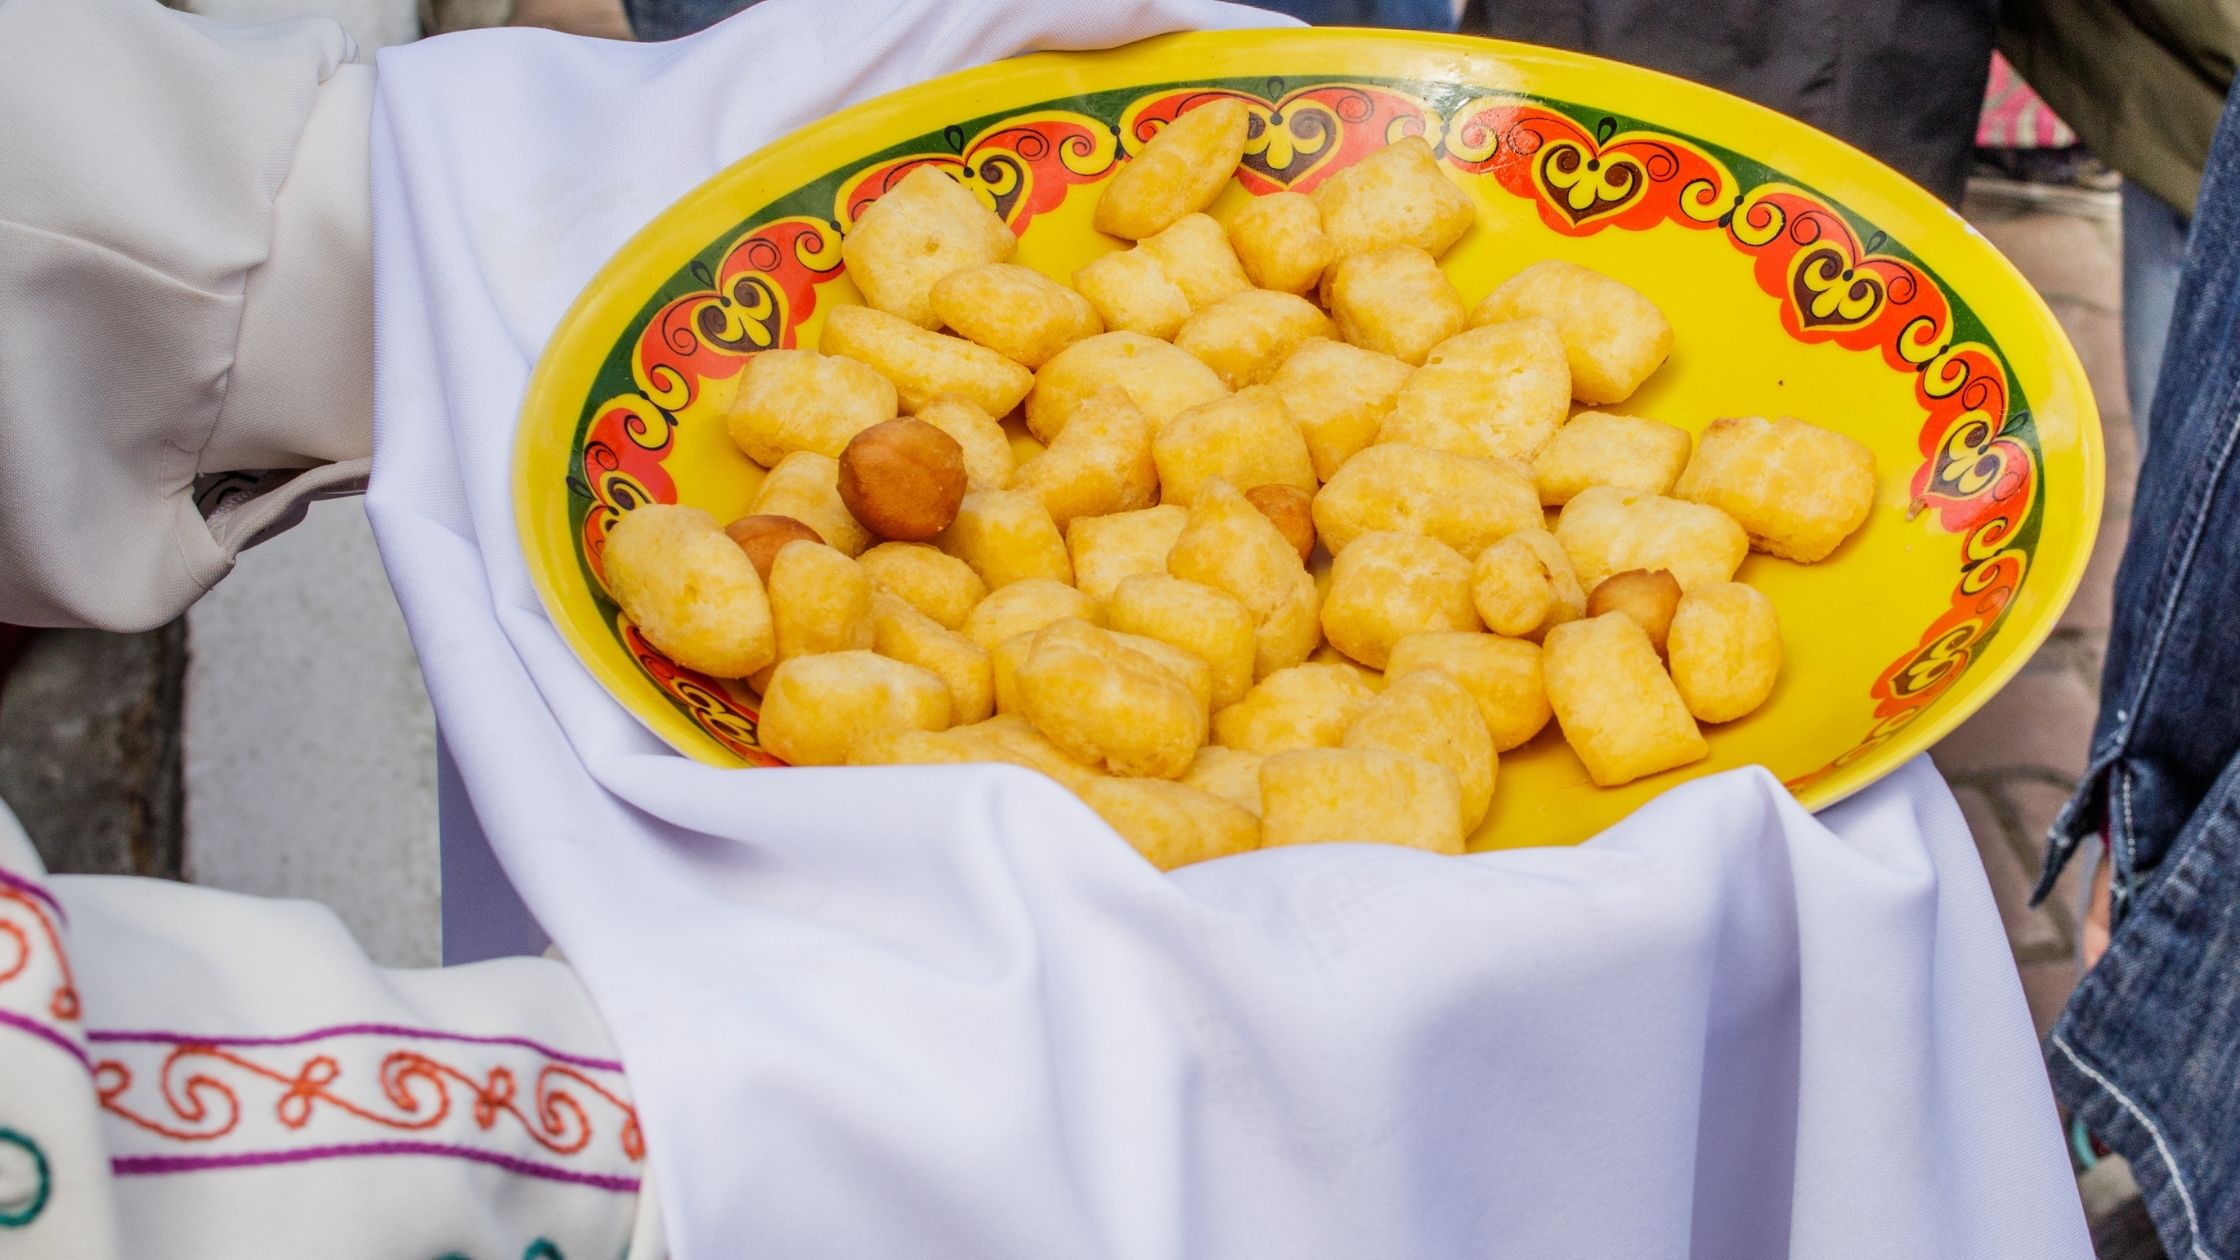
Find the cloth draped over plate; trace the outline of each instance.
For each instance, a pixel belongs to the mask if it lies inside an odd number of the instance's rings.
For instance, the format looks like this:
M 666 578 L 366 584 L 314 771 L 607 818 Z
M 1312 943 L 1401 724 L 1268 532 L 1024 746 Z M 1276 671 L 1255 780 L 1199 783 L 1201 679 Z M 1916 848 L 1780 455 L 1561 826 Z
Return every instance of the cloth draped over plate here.
M 679 1256 L 1268 1257 L 2086 1257 L 2089 1249 L 2021 993 L 1983 875 L 1953 800 L 1924 759 L 1815 820 L 1762 771 L 1737 771 L 1680 787 L 1586 846 L 1448 858 L 1354 845 L 1262 852 L 1162 876 L 1058 786 L 1012 767 L 722 772 L 671 753 L 601 690 L 546 619 L 519 554 L 508 475 L 514 422 L 536 352 L 599 264 L 667 204 L 744 152 L 866 96 L 1026 49 L 1102 47 L 1174 29 L 1269 23 L 1269 14 L 1193 0 L 1029 4 L 770 0 L 696 38 L 664 45 L 611 44 L 522 30 L 463 34 L 382 52 L 374 135 L 378 448 L 369 508 L 450 746 L 499 859 L 612 1023 L 638 1098 L 673 1244 Z

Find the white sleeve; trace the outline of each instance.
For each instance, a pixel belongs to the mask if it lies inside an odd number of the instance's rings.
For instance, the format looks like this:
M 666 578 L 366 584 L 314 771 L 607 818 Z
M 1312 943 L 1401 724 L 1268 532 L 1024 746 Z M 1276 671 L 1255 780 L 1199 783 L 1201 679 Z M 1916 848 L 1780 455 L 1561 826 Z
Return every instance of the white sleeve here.
M 361 486 L 371 455 L 371 300 L 367 141 L 374 71 L 348 62 L 353 46 L 337 24 L 320 18 L 238 27 L 170 11 L 148 0 L 0 0 L 0 456 L 11 475 L 0 499 L 0 622 L 138 629 L 169 621 L 225 574 L 240 549 L 289 519 L 310 496 Z
M 547 958 L 516 958 L 452 968 L 397 972 L 373 966 L 329 910 L 308 903 L 261 899 L 147 878 L 47 875 L 12 814 L 0 804 L 0 1255 L 80 1260 L 302 1257 L 342 1260 L 441 1255 L 665 1258 L 666 1247 L 632 1092 L 603 1024 L 568 966 Z

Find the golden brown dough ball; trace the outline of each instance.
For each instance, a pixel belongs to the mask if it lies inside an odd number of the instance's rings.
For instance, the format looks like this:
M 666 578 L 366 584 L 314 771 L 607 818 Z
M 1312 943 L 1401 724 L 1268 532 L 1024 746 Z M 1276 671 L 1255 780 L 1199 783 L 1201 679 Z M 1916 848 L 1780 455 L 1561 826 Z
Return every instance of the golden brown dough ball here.
M 1598 484 L 1657 495 L 1669 494 L 1689 459 L 1692 441 L 1687 431 L 1655 420 L 1586 410 L 1562 425 L 1533 458 L 1533 469 L 1543 504 L 1560 507 L 1582 490 Z
M 1340 258 L 1396 246 L 1408 246 L 1439 256 L 1464 235 L 1476 220 L 1475 203 L 1442 170 L 1429 143 L 1422 137 L 1408 135 L 1328 178 L 1311 195 L 1335 252 Z
M 1739 523 L 1756 549 L 1806 564 L 1823 560 L 1864 523 L 1873 507 L 1876 483 L 1874 456 L 1867 447 L 1847 436 L 1792 418 L 1745 417 L 1718 420 L 1708 427 L 1673 493 L 1678 497 L 1718 508 Z
M 1455 775 L 1460 793 L 1461 828 L 1465 836 L 1476 829 L 1488 811 L 1496 783 L 1497 755 L 1489 731 L 1472 694 L 1444 670 L 1425 668 L 1393 679 L 1348 727 L 1341 746 L 1350 749 L 1379 749 L 1411 756 L 1445 767 Z
M 1159 475 L 1153 454 L 1154 425 L 1121 388 L 1112 385 L 1084 402 L 1044 452 L 1015 470 L 1011 488 L 1037 496 L 1061 532 L 1077 519 L 1139 510 L 1152 506 L 1158 498 Z
M 786 457 L 768 472 L 759 489 L 753 507 L 754 514 L 787 516 L 812 528 L 825 543 L 849 556 L 861 554 L 874 539 L 846 508 L 838 489 L 839 465 L 836 459 L 808 451 L 798 451 Z
M 1235 98 L 1218 98 L 1199 103 L 1162 128 L 1105 184 L 1093 215 L 1097 230 L 1135 241 L 1150 236 L 1211 203 L 1230 179 L 1243 156 L 1250 119 L 1248 108 Z
M 1249 288 L 1214 302 L 1190 317 L 1174 336 L 1174 344 L 1207 364 L 1229 388 L 1238 389 L 1267 382 L 1286 358 L 1308 339 L 1333 335 L 1332 322 L 1314 305 L 1296 294 Z
M 648 503 L 621 515 L 608 530 L 601 555 L 605 583 L 623 612 L 651 644 L 682 666 L 719 678 L 741 678 L 767 666 L 776 653 L 768 596 L 752 563 L 707 512 L 686 506 Z
M 1671 623 L 1667 644 L 1672 678 L 1685 704 L 1699 721 L 1719 723 L 1735 720 L 1757 709 L 1770 696 L 1780 673 L 1783 651 L 1777 614 L 1771 601 L 1751 587 L 1737 583 L 1708 585 L 1684 596 Z
M 1259 847 L 1259 819 L 1236 803 L 1197 788 L 1165 780 L 1100 778 L 1085 784 L 1080 794 L 1085 802 L 1150 863 L 1163 871 Z
M 969 483 L 961 445 L 944 431 L 914 418 L 901 417 L 872 426 L 855 435 L 839 458 L 838 491 L 844 506 L 856 520 L 882 539 L 898 541 L 928 541 L 950 525 Z
M 1017 246 L 1016 236 L 984 203 L 946 174 L 929 165 L 916 168 L 864 210 L 842 240 L 842 253 L 848 275 L 870 306 L 928 330 L 940 325 L 929 293 L 936 282 L 958 270 L 1009 259 Z
M 1163 340 L 1173 338 L 1192 314 L 1188 295 L 1167 273 L 1154 255 L 1140 248 L 1105 253 L 1075 272 L 1072 278 L 1077 289 L 1111 331 L 1134 333 Z
M 824 542 L 820 535 L 805 524 L 790 517 L 770 515 L 746 515 L 725 525 L 725 533 L 748 557 L 766 586 L 778 551 L 793 541 Z
M 1507 751 L 1528 742 L 1545 727 L 1552 714 L 1543 676 L 1542 648 L 1532 642 L 1476 632 L 1432 632 L 1407 636 L 1394 646 L 1385 675 L 1389 683 L 1420 670 L 1441 670 L 1463 685 L 1475 699 L 1498 751 Z
M 1175 778 L 1185 772 L 1207 732 L 1206 708 L 1182 680 L 1143 655 L 1121 646 L 1109 633 L 1078 619 L 1057 622 L 1038 632 L 1026 660 L 1018 666 L 1016 682 L 1022 714 L 1056 746 L 1079 761 L 1125 776 Z
M 1257 386 L 1190 408 L 1160 427 L 1152 445 L 1162 502 L 1191 506 L 1208 480 L 1221 479 L 1238 488 L 1271 484 L 1293 485 L 1311 494 L 1317 486 L 1305 438 L 1273 389 Z
M 994 590 L 969 615 L 960 633 L 988 651 L 1016 635 L 1033 633 L 1056 621 L 1074 618 L 1102 627 L 1105 616 L 1098 602 L 1073 587 L 1045 578 L 1026 578 Z
M 1189 511 L 1179 505 L 1168 504 L 1103 516 L 1075 518 L 1066 528 L 1066 537 L 1078 588 L 1099 601 L 1109 600 L 1119 585 L 1128 578 L 1141 574 L 1166 575 L 1167 556 L 1188 522 Z
M 1470 562 L 1444 543 L 1418 535 L 1376 531 L 1358 537 L 1334 558 L 1330 589 L 1321 611 L 1322 628 L 1331 643 L 1356 661 L 1379 670 L 1386 666 L 1393 645 L 1407 635 L 1427 631 L 1476 630 L 1479 625 L 1470 590 Z
M 1464 455 L 1529 461 L 1564 426 L 1569 402 L 1569 384 L 1560 341 L 1548 321 L 1532 319 L 1486 326 L 1446 339 L 1427 353 L 1423 367 L 1410 377 L 1379 433 L 1379 442 L 1409 442 Z
M 1384 843 L 1455 855 L 1464 852 L 1460 787 L 1450 769 L 1418 758 L 1379 749 L 1311 749 L 1285 752 L 1268 757 L 1261 767 L 1262 843 L 1267 846 L 1314 843 Z
M 1018 405 L 1035 383 L 1033 372 L 993 351 L 964 339 L 936 333 L 883 311 L 865 306 L 839 305 L 828 311 L 821 335 L 821 349 L 829 355 L 844 355 L 870 365 L 895 386 L 902 411 L 915 414 L 936 398 L 949 394 L 965 399 L 991 416 L 1002 416 Z
M 1212 587 L 1158 573 L 1146 573 L 1126 578 L 1111 592 L 1105 611 L 1111 629 L 1158 640 L 1198 655 L 1210 668 L 1211 705 L 1221 709 L 1237 702 L 1253 684 L 1256 651 L 1256 625 L 1250 612 L 1232 596 Z
M 1213 715 L 1213 740 L 1223 747 L 1261 754 L 1304 748 L 1337 748 L 1346 730 L 1377 694 L 1358 667 L 1341 663 L 1304 663 L 1270 673 L 1234 704 L 1222 708 Z
M 1033 392 L 1026 400 L 1026 422 L 1036 438 L 1045 443 L 1053 441 L 1084 402 L 1108 387 L 1119 386 L 1155 425 L 1162 426 L 1185 409 L 1224 396 L 1229 392 L 1212 370 L 1189 354 L 1159 340 L 1128 332 L 1110 332 L 1075 343 L 1046 363 L 1036 375 Z
M 1578 264 L 1547 259 L 1527 267 L 1493 290 L 1472 314 L 1473 325 L 1537 316 L 1552 321 L 1561 335 L 1569 367 L 1573 397 L 1588 404 L 1605 405 L 1623 402 L 1664 362 L 1672 349 L 1673 331 L 1665 316 L 1650 299 L 1614 278 Z
M 1326 483 L 1349 460 L 1371 445 L 1414 368 L 1393 356 L 1328 339 L 1311 338 L 1301 344 L 1277 369 L 1270 382 L 1306 439 L 1317 477 Z
M 961 724 L 982 721 L 994 712 L 994 689 L 992 667 L 988 652 L 964 636 L 947 629 L 895 596 L 876 591 L 872 597 L 873 649 L 882 656 L 926 669 L 941 679 L 951 694 L 951 721 Z
M 1664 656 L 1668 631 L 1682 598 L 1682 592 L 1674 576 L 1665 570 L 1630 570 L 1607 577 L 1590 592 L 1585 615 L 1593 618 L 1612 611 L 1624 613 L 1642 627 L 1660 656 Z
M 1249 278 L 1260 288 L 1303 295 L 1313 290 L 1326 267 L 1336 259 L 1335 246 L 1322 227 L 1320 212 L 1309 197 L 1286 190 L 1254 197 L 1237 210 L 1227 225 L 1230 240 Z
M 1097 313 L 1084 296 L 1028 267 L 1005 263 L 991 263 L 951 273 L 933 285 L 931 299 L 935 315 L 954 332 L 1026 367 L 1035 368 L 1073 342 L 1104 331 Z
M 1165 273 L 1185 293 L 1194 313 L 1252 286 L 1219 223 L 1203 213 L 1192 213 L 1153 236 L 1143 239 L 1137 247 L 1157 260 Z
M 945 628 L 959 630 L 970 612 L 989 593 L 986 585 L 967 563 L 926 543 L 883 543 L 864 551 L 857 561 L 875 589 L 898 597 Z
M 1384 531 L 1421 534 L 1439 540 L 1469 558 L 1510 533 L 1542 527 L 1544 519 L 1531 479 L 1512 461 L 1473 458 L 1405 443 L 1385 443 L 1368 448 L 1344 465 L 1314 498 L 1313 514 L 1320 539 L 1336 555 L 1365 533 Z
M 969 489 L 1002 489 L 1008 486 L 1016 461 L 1010 440 L 1000 422 L 976 405 L 962 398 L 945 395 L 930 399 L 917 412 L 915 418 L 947 434 L 958 443 L 962 451 Z
M 968 492 L 949 528 L 933 542 L 941 550 L 966 562 L 992 590 L 1029 578 L 1045 578 L 1070 585 L 1073 575 L 1064 539 L 1039 498 L 1022 490 Z
M 769 349 L 748 358 L 727 415 L 728 432 L 736 445 L 757 463 L 770 468 L 794 451 L 809 450 L 835 459 L 858 432 L 898 415 L 896 388 L 870 366 L 842 356 L 827 356 L 812 350 Z
M 1259 774 L 1265 755 L 1209 744 L 1199 750 L 1181 783 L 1229 800 L 1245 809 L 1257 818 L 1261 810 Z
M 1563 510 L 1553 532 L 1570 557 L 1581 586 L 1590 591 L 1612 574 L 1634 569 L 1668 569 L 1684 590 L 1732 579 L 1750 547 L 1741 526 L 1719 509 L 1675 499 L 1606 487 L 1592 487 L 1573 497 Z
M 1169 574 L 1223 591 L 1242 603 L 1255 618 L 1256 678 L 1303 661 L 1320 641 L 1317 586 L 1287 539 L 1233 485 L 1217 479 L 1202 487 L 1184 530 L 1168 554 Z
M 1564 736 L 1597 785 L 1609 788 L 1698 760 L 1708 754 L 1708 746 L 1641 626 L 1623 613 L 1615 612 L 1558 625 L 1548 633 L 1542 654 L 1549 699 Z
M 1421 365 L 1432 348 L 1465 329 L 1466 313 L 1463 301 L 1432 255 L 1420 249 L 1405 246 L 1343 257 L 1325 275 L 1326 302 L 1341 337 L 1352 345 L 1390 355 L 1410 365 Z
M 782 548 L 774 559 L 767 591 L 778 661 L 816 654 L 873 648 L 871 580 L 854 560 L 826 545 L 798 540 Z
M 949 726 L 951 701 L 948 687 L 934 673 L 863 649 L 794 658 L 780 663 L 764 689 L 758 727 L 762 747 L 789 764 L 799 766 L 844 765 L 857 742 L 884 731 L 903 729 L 938 731 Z
M 1485 626 L 1497 635 L 1538 641 L 1551 626 L 1583 616 L 1586 596 L 1560 543 L 1546 530 L 1536 527 L 1516 531 L 1484 549 L 1473 562 L 1472 585 L 1474 603 Z

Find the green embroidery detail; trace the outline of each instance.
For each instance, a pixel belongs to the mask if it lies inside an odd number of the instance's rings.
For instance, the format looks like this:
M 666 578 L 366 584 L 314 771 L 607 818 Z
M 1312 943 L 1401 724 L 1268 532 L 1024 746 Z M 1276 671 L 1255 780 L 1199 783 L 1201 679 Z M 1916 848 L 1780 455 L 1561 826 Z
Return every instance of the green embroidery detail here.
M 521 1260 L 565 1260 L 564 1255 L 557 1245 L 541 1237 L 534 1240 L 523 1253 Z M 440 1256 L 435 1260 L 472 1260 L 463 1253 L 454 1251 Z
M 32 1163 L 34 1182 L 28 1194 L 14 1199 L 0 1199 L 0 1228 L 19 1228 L 31 1224 L 43 1211 L 50 1197 L 51 1186 L 49 1165 L 40 1147 L 29 1138 L 11 1129 L 0 1128 L 0 1144 L 19 1148 L 28 1155 Z

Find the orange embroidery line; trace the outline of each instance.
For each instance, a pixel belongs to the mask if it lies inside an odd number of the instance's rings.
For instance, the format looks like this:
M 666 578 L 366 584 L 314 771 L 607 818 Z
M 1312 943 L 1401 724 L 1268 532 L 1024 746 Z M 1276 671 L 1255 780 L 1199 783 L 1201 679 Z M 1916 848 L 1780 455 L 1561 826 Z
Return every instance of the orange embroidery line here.
M 19 890 L 0 884 L 0 901 L 14 902 L 26 908 L 37 922 L 55 958 L 62 981 L 49 999 L 49 1014 L 58 1021 L 73 1022 L 80 1018 L 81 1007 L 72 972 L 57 931 L 43 906 L 36 900 Z M 4 930 L 15 940 L 20 952 L 16 965 L 0 975 L 0 985 L 12 980 L 28 968 L 33 952 L 32 945 L 19 926 L 11 921 L 0 920 L 0 930 Z
M 382 1058 L 377 1074 L 381 1094 L 400 1114 L 384 1114 L 335 1092 L 343 1071 L 332 1055 L 313 1055 L 291 1075 L 215 1045 L 188 1042 L 166 1054 L 159 1076 L 159 1092 L 173 1119 L 196 1127 L 182 1127 L 131 1108 L 122 1099 L 135 1081 L 130 1067 L 118 1060 L 102 1060 L 94 1066 L 98 1097 L 103 1109 L 146 1131 L 181 1142 L 211 1141 L 233 1133 L 244 1114 L 236 1088 L 212 1072 L 221 1064 L 282 1088 L 272 1107 L 279 1123 L 293 1131 L 308 1125 L 320 1103 L 358 1119 L 393 1130 L 424 1131 L 440 1125 L 452 1113 L 454 1081 L 469 1090 L 476 1127 L 488 1133 L 503 1115 L 511 1115 L 530 1139 L 554 1154 L 576 1154 L 587 1148 L 596 1130 L 587 1109 L 565 1085 L 570 1082 L 606 1101 L 622 1115 L 617 1144 L 632 1162 L 644 1158 L 644 1141 L 634 1106 L 572 1067 L 548 1063 L 539 1069 L 531 1102 L 535 1120 L 520 1109 L 515 1075 L 509 1067 L 492 1067 L 484 1079 L 415 1051 L 393 1051 Z M 436 1087 L 432 1100 L 414 1087 L 421 1082 Z M 218 1101 L 222 1100 L 223 1122 L 210 1126 Z M 181 1078 L 182 1064 L 198 1064 Z

